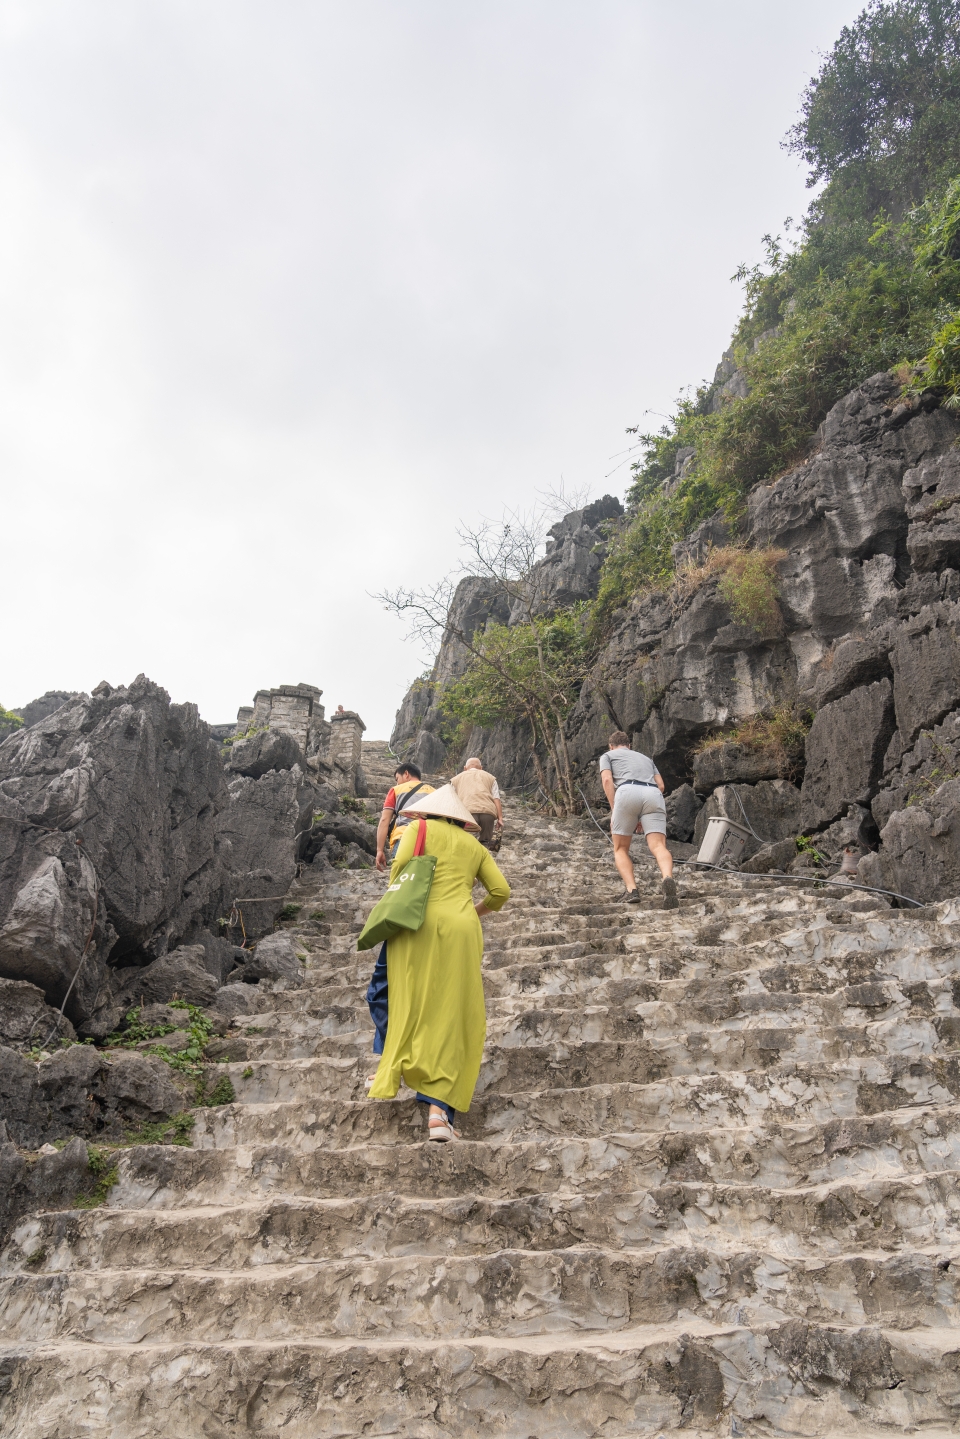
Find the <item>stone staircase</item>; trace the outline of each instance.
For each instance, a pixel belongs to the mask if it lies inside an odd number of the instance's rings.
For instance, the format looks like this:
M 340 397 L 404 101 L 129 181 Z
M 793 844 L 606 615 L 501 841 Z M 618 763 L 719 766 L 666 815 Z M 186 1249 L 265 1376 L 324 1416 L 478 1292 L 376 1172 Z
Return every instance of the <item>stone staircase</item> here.
M 384 881 L 372 871 L 306 872 L 290 896 L 304 906 L 292 933 L 309 958 L 303 987 L 263 989 L 262 1006 L 212 1050 L 236 1088 L 235 1104 L 197 1111 L 192 1148 L 143 1146 L 119 1152 L 119 1180 L 101 1209 L 40 1213 L 21 1222 L 0 1261 L 0 1432 L 11 1439 L 224 1439 L 228 1436 L 573 1439 L 684 1435 L 955 1433 L 960 1415 L 960 906 L 951 901 L 911 915 L 835 891 L 706 874 L 681 875 L 681 910 L 655 910 L 652 871 L 641 869 L 642 909 L 624 906 L 606 843 L 582 821 L 557 822 L 511 809 L 501 861 L 515 892 L 506 910 L 486 921 L 489 1036 L 478 1092 L 459 1145 L 426 1144 L 424 1116 L 407 1090 L 391 1103 L 364 1100 L 372 1031 L 362 998 L 373 956 L 356 954 L 355 935 Z
M 361 762 L 367 782 L 369 793 L 367 803 L 369 808 L 379 811 L 386 795 L 394 783 L 395 770 L 398 762 L 396 756 L 391 752 L 387 741 L 363 741 L 361 747 Z M 446 782 L 446 777 L 437 775 L 424 775 L 424 780 L 436 787 Z

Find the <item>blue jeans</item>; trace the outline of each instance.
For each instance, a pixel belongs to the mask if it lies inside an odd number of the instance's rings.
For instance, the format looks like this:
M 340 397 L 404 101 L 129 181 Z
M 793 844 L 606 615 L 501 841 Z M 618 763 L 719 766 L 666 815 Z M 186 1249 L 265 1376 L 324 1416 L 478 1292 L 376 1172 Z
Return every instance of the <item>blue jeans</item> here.
M 373 1043 L 373 1053 L 379 1055 L 383 1053 L 387 1032 L 388 1012 L 387 943 L 385 941 L 381 946 L 366 995 L 366 999 L 375 1028 L 375 1035 Z
M 388 1015 L 387 941 L 380 948 L 366 996 L 369 1009 L 376 1029 L 373 1044 L 373 1053 L 379 1055 L 383 1053 L 387 1034 Z M 444 1111 L 452 1125 L 455 1115 L 455 1110 L 445 1102 L 434 1099 L 418 1092 L 416 1096 L 418 1102 L 435 1105 Z

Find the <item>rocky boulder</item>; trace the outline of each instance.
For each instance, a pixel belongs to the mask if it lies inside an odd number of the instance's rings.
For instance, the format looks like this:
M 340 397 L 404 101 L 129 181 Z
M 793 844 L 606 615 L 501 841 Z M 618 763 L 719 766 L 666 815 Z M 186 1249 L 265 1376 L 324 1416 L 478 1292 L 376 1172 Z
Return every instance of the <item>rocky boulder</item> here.
M 901 624 L 896 631 L 891 657 L 894 679 L 894 695 L 897 728 L 904 748 L 912 745 L 920 731 L 940 723 L 948 713 L 960 706 L 960 604 L 942 602 L 922 609 L 919 614 Z
M 322 847 L 327 836 L 333 835 L 342 846 L 354 844 L 371 856 L 376 855 L 377 816 L 371 815 L 372 822 L 355 813 L 343 813 L 323 816 L 314 820 L 309 845 L 305 857 L 310 861 Z
M 229 749 L 224 767 L 230 772 L 257 779 L 271 771 L 291 770 L 295 766 L 305 769 L 305 758 L 295 737 L 287 731 L 280 729 L 270 729 L 236 741 Z
M 882 828 L 895 810 L 907 808 L 928 797 L 944 782 L 960 776 L 960 708 L 945 717 L 942 723 L 920 733 L 911 747 L 903 748 L 899 731 L 894 734 L 884 760 L 884 787 L 873 801 L 872 812 L 877 824 Z
M 937 571 L 949 568 L 960 568 L 960 453 L 950 448 L 946 453 L 925 457 L 920 464 L 904 473 L 902 484 L 909 524 L 907 547 L 914 565 L 918 571 Z
M 742 783 L 751 784 L 763 780 L 782 777 L 783 756 L 772 751 L 734 742 L 723 742 L 699 751 L 695 756 L 693 786 L 696 791 L 702 794 L 709 793 L 719 785 L 729 783 Z
M 220 861 L 228 873 L 221 901 L 223 914 L 228 914 L 235 899 L 241 903 L 247 937 L 254 938 L 269 932 L 296 872 L 297 863 L 307 847 L 317 801 L 317 788 L 308 781 L 298 764 L 290 770 L 270 771 L 257 780 L 239 775 L 228 784 L 228 803 L 218 817 L 217 828 Z
M 118 971 L 115 993 L 124 1010 L 135 1004 L 167 1004 L 174 999 L 181 999 L 191 1004 L 202 1006 L 211 1003 L 219 987 L 219 982 L 208 970 L 203 945 L 179 947 L 147 966 Z
M 42 990 L 28 982 L 0 978 L 0 1044 L 16 1048 L 26 1048 L 47 1043 L 52 1037 L 54 1041 L 76 1038 L 69 1020 L 47 1004 Z
M 752 857 L 744 861 L 740 867 L 743 872 L 762 874 L 774 872 L 783 874 L 797 857 L 796 839 L 788 838 L 777 842 L 761 846 Z
M 951 779 L 917 803 L 891 814 L 881 831 L 882 846 L 879 852 L 867 855 L 860 862 L 858 873 L 859 881 L 925 902 L 960 896 L 960 779 Z
M 292 939 L 288 934 L 281 931 L 273 933 L 260 940 L 251 954 L 230 976 L 231 985 L 237 983 L 250 984 L 265 979 L 286 981 L 295 985 L 301 984 L 303 977 L 303 962 Z
M 75 1203 L 78 1196 L 91 1188 L 90 1158 L 86 1143 L 75 1137 L 61 1149 L 39 1155 L 29 1162 L 10 1139 L 5 1124 L 0 1120 L 0 1244 L 4 1241 L 16 1221 L 22 1214 L 47 1208 L 70 1209 Z
M 842 698 L 825 705 L 815 716 L 806 744 L 806 767 L 801 791 L 802 803 L 801 823 L 804 829 L 818 829 L 834 821 L 852 804 L 868 805 L 878 791 L 882 779 L 884 758 L 894 731 L 894 692 L 890 680 L 883 679 L 854 690 Z
M 84 960 L 66 1010 L 76 1023 L 90 1013 L 104 984 L 106 960 L 163 953 L 214 907 L 223 881 L 214 851 L 217 810 L 226 802 L 226 787 L 217 748 L 193 705 L 172 705 L 165 692 L 141 675 L 128 689 L 101 684 L 90 697 L 75 699 L 0 745 L 0 974 L 39 983 L 49 1003 L 60 1004 Z
M 0 1048 L 0 1104 L 12 1141 L 29 1149 L 77 1134 L 83 1137 L 120 1140 L 130 1128 L 180 1112 L 185 1106 L 184 1098 L 173 1082 L 171 1068 L 155 1057 L 119 1050 L 107 1055 L 87 1045 L 75 1045 L 57 1052 L 37 1066 L 10 1048 Z
M 686 843 L 690 841 L 694 832 L 697 816 L 703 803 L 691 785 L 684 784 L 665 797 L 667 819 L 667 839 Z

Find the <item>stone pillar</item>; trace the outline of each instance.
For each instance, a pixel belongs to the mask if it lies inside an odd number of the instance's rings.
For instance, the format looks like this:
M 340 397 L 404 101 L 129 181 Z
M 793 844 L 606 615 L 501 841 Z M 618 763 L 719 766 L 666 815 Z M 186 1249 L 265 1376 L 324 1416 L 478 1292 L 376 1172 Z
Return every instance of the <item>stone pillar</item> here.
M 332 730 L 328 755 L 334 785 L 342 792 L 352 794 L 357 793 L 357 781 L 360 764 L 362 735 L 366 727 L 357 712 L 338 710 L 328 719 Z

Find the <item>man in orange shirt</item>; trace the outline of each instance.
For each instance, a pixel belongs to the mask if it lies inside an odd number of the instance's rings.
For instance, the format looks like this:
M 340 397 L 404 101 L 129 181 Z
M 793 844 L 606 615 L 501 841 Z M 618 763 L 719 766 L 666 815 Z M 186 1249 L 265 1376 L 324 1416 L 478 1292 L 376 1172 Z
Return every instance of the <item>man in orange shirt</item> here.
M 433 793 L 433 786 L 423 783 L 420 770 L 414 763 L 400 762 L 395 773 L 395 784 L 385 798 L 377 833 L 376 868 L 381 871 L 386 869 L 394 856 L 405 826 L 410 821 L 402 816 L 403 810 L 415 794 Z

